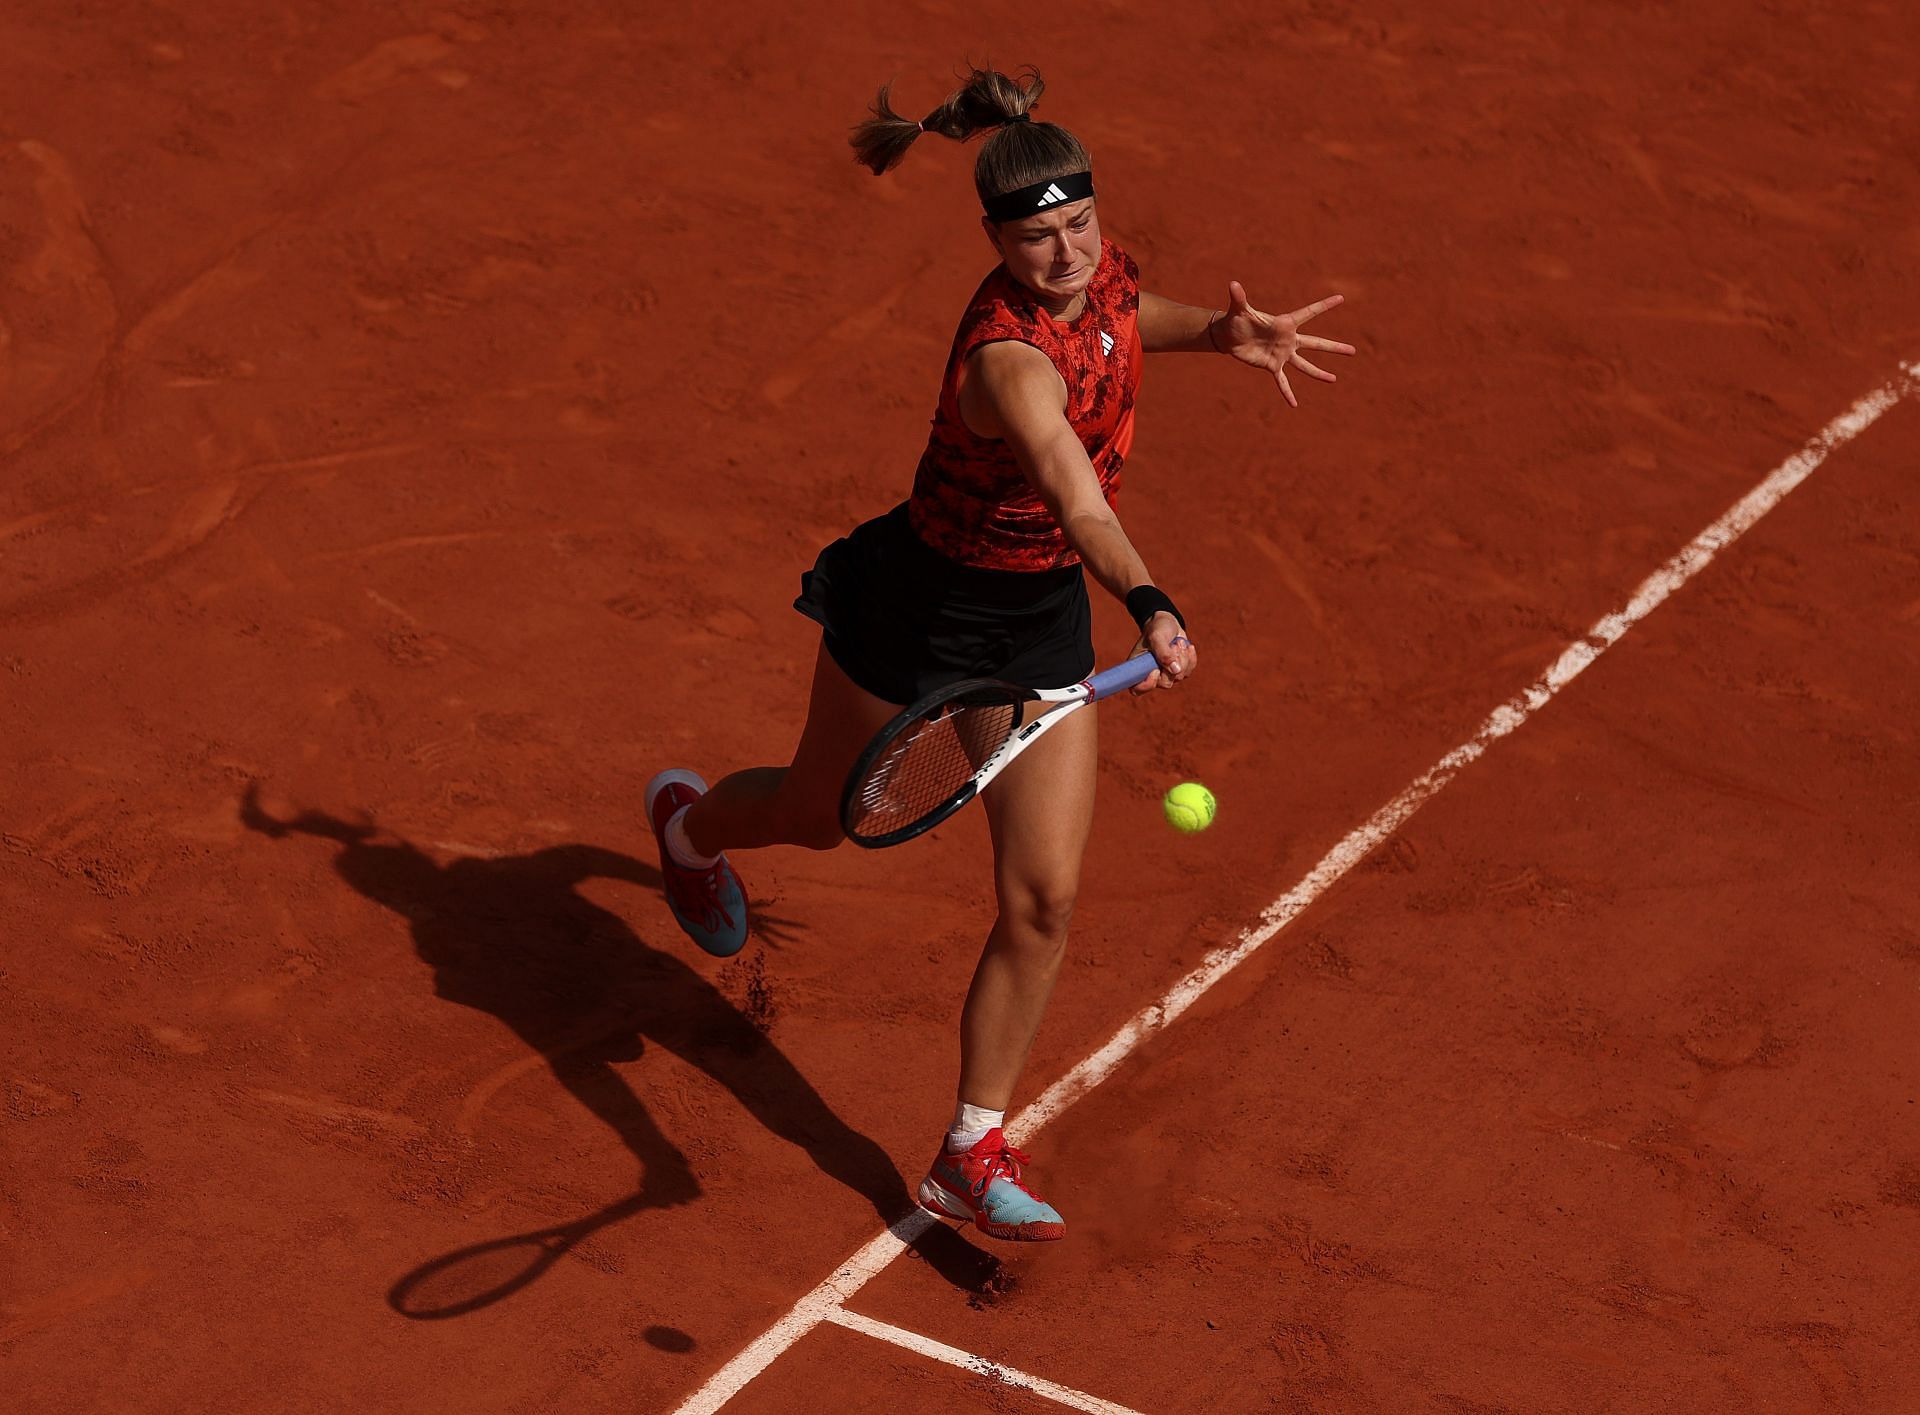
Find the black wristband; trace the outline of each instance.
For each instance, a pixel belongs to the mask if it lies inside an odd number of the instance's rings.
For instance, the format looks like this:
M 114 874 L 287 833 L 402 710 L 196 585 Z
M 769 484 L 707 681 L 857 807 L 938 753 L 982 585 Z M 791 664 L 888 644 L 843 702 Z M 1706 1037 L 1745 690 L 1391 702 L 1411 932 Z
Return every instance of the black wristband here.
M 1140 585 L 1129 591 L 1125 597 L 1126 609 L 1143 632 L 1147 623 L 1155 613 L 1164 612 L 1172 614 L 1184 630 L 1186 621 L 1172 600 L 1164 591 L 1153 585 Z

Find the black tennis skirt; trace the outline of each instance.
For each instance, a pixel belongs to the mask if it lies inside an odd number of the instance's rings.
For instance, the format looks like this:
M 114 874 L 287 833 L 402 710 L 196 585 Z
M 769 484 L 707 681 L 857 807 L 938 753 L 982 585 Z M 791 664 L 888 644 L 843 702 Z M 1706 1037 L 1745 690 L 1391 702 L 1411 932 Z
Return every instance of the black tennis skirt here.
M 912 530 L 905 502 L 826 547 L 803 576 L 794 608 L 823 627 L 826 651 L 858 687 L 888 702 L 905 705 L 964 678 L 997 678 L 1030 688 L 1059 688 L 1081 681 L 1094 671 L 1090 605 L 1081 564 L 1030 573 L 963 566 L 925 545 Z

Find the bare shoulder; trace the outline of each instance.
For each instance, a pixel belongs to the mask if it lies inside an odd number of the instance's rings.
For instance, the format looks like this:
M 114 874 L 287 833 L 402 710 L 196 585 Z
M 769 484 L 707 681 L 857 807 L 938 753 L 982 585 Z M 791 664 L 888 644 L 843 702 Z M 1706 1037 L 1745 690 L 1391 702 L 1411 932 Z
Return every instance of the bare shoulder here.
M 1050 358 L 1039 348 L 1015 339 L 1001 339 L 983 344 L 972 352 L 968 359 L 969 371 L 981 382 L 999 388 L 1026 383 L 1037 379 L 1060 383 L 1059 376 Z
M 1003 438 L 1012 426 L 1031 423 L 1037 416 L 1044 419 L 1049 412 L 1064 417 L 1066 386 L 1049 358 L 1040 348 L 1015 340 L 995 340 L 974 350 L 968 357 L 958 391 L 960 408 L 964 421 L 978 436 Z

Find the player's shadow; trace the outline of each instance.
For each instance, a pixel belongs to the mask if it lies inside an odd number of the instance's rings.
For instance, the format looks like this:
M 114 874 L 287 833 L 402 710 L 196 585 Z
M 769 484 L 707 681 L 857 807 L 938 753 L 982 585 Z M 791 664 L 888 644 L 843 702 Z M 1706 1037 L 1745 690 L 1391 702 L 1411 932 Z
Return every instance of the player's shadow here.
M 574 1224 L 481 1245 L 433 1260 L 397 1282 L 389 1299 L 408 1316 L 448 1316 L 474 1310 L 518 1290 L 550 1265 L 551 1257 L 517 1280 L 430 1310 L 401 1300 L 420 1279 L 443 1272 L 454 1260 L 531 1239 L 561 1252 L 579 1237 L 648 1208 L 690 1203 L 701 1188 L 682 1152 L 660 1129 L 615 1063 L 637 1059 L 649 1040 L 718 1080 L 767 1130 L 804 1150 L 818 1168 L 870 1202 L 883 1222 L 895 1225 L 915 1208 L 897 1168 L 878 1145 L 843 1122 L 778 1047 L 702 975 L 673 955 L 649 946 L 621 918 L 581 895 L 576 886 L 591 878 L 621 880 L 658 892 L 659 870 L 618 852 L 588 845 L 560 845 L 521 855 L 455 858 L 443 866 L 405 838 L 310 809 L 283 820 L 263 810 L 252 787 L 240 805 L 244 825 L 275 839 L 301 833 L 336 843 L 335 869 L 352 888 L 407 920 L 418 957 L 433 969 L 437 996 L 496 1016 L 543 1058 L 558 1083 L 616 1134 L 641 1164 L 641 1185 L 634 1194 Z M 955 1286 L 984 1291 L 1000 1264 L 942 1225 L 913 1246 Z

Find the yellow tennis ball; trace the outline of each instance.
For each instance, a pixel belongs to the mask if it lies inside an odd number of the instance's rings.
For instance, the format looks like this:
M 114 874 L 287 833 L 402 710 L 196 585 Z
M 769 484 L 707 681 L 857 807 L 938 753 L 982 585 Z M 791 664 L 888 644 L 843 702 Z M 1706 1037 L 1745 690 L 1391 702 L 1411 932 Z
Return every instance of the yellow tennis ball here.
M 1204 786 L 1195 782 L 1185 782 L 1172 787 L 1163 798 L 1163 809 L 1168 823 L 1179 833 L 1193 833 L 1203 830 L 1211 824 L 1216 814 L 1216 802 L 1212 793 Z

